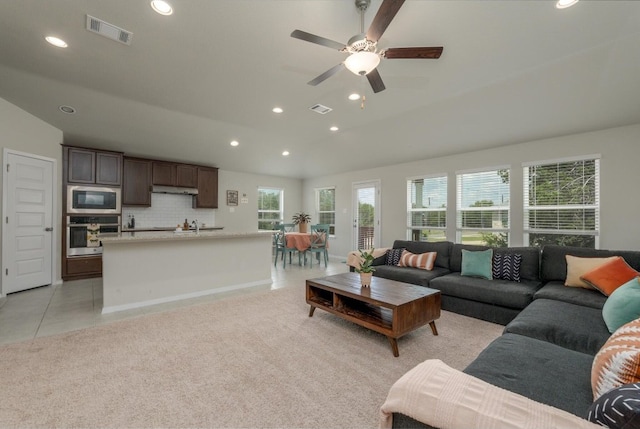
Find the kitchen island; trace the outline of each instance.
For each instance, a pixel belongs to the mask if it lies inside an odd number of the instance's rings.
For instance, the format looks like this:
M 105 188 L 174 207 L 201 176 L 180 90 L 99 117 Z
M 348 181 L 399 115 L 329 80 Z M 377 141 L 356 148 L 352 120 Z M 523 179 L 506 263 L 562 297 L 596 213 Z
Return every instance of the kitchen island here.
M 147 232 L 127 232 L 101 235 L 103 250 L 103 314 L 228 291 L 271 283 L 272 234 L 268 232 L 225 232 L 217 230 L 194 232 L 151 231 Z

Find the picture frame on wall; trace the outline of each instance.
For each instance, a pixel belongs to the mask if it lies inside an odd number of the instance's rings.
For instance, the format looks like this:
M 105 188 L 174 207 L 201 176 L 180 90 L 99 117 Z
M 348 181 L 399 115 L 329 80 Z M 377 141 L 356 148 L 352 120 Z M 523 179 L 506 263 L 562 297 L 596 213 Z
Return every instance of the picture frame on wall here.
M 227 190 L 227 205 L 230 206 L 237 206 L 238 204 L 238 191 L 234 190 Z

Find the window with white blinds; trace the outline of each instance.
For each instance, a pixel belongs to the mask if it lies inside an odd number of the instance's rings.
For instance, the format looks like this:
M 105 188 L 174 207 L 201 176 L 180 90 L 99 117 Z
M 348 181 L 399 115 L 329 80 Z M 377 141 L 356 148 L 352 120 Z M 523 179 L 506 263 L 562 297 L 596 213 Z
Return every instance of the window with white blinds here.
M 465 244 L 475 244 L 499 247 L 509 246 L 510 191 L 509 168 L 500 168 L 486 171 L 464 172 L 457 174 L 457 242 Z
M 279 223 L 283 223 L 283 195 L 284 191 L 282 189 L 264 188 L 258 188 L 258 230 L 273 230 Z
M 417 241 L 442 241 L 446 240 L 447 183 L 447 175 L 439 175 L 435 176 L 414 178 L 407 180 L 407 239 Z
M 581 159 L 558 160 L 523 164 L 524 200 L 524 243 L 535 246 L 542 246 L 546 244 L 554 244 L 592 248 L 598 248 L 600 202 L 599 201 L 599 185 L 600 179 L 599 156 L 591 156 Z
M 335 187 L 328 187 L 326 188 L 320 188 L 316 189 L 316 208 L 318 223 L 321 224 L 330 224 L 330 235 L 335 235 Z

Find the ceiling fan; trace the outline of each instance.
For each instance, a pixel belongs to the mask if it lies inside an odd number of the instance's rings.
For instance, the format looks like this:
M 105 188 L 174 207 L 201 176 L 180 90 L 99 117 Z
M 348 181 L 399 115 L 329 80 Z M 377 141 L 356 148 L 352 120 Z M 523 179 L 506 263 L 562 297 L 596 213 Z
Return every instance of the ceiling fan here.
M 328 47 L 349 54 L 345 61 L 335 66 L 308 82 L 309 85 L 315 86 L 337 73 L 345 67 L 357 75 L 366 76 L 374 92 L 377 93 L 384 90 L 385 86 L 380 75 L 376 69 L 382 58 L 393 59 L 436 59 L 440 57 L 444 47 L 414 47 L 378 49 L 376 44 L 403 4 L 405 0 L 383 0 L 383 1 L 367 32 L 364 34 L 364 14 L 370 4 L 371 0 L 355 0 L 355 6 L 360 12 L 360 33 L 352 37 L 346 45 L 323 37 L 299 30 L 295 30 L 291 33 L 291 37 Z

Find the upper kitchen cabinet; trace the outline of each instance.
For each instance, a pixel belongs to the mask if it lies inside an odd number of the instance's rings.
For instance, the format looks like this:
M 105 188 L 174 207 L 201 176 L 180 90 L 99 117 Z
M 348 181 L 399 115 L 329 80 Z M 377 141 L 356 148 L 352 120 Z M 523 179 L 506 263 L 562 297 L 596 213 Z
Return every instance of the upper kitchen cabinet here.
M 152 166 L 153 162 L 151 160 L 125 157 L 123 163 L 123 178 L 122 201 L 122 205 L 127 206 L 134 206 L 151 207 L 151 191 L 150 191 L 152 180 Z
M 198 183 L 197 167 L 193 165 L 181 164 L 159 161 L 154 161 L 153 166 L 152 181 L 153 185 L 185 187 L 196 188 Z
M 92 184 L 114 186 L 120 186 L 122 173 L 122 154 L 115 152 L 98 151 L 89 149 L 64 146 L 64 159 L 67 169 L 67 183 L 73 183 Z
M 198 193 L 194 198 L 194 208 L 218 208 L 218 169 L 211 167 L 197 167 L 197 183 Z

